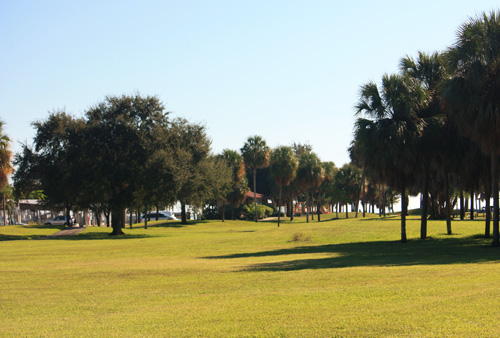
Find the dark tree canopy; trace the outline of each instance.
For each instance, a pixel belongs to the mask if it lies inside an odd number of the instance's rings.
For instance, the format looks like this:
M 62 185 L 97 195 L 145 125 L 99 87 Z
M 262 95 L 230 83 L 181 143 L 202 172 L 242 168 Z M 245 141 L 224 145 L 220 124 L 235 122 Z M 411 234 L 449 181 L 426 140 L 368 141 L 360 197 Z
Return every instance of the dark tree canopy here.
M 127 207 L 169 205 L 179 201 L 184 205 L 199 206 L 212 197 L 215 191 L 223 189 L 223 184 L 215 184 L 225 178 L 230 179 L 230 172 L 209 156 L 210 141 L 206 135 L 204 126 L 191 123 L 184 119 L 169 120 L 162 103 L 155 97 L 135 95 L 130 96 L 108 97 L 88 110 L 83 119 L 76 119 L 64 112 L 53 112 L 47 120 L 34 123 L 36 134 L 33 147 L 25 145 L 22 153 L 16 157 L 18 172 L 14 179 L 17 191 L 26 195 L 35 190 L 42 190 L 46 196 L 46 204 L 69 211 L 74 207 L 85 208 L 97 208 L 110 211 L 112 215 L 113 234 L 121 234 L 124 226 L 124 212 Z

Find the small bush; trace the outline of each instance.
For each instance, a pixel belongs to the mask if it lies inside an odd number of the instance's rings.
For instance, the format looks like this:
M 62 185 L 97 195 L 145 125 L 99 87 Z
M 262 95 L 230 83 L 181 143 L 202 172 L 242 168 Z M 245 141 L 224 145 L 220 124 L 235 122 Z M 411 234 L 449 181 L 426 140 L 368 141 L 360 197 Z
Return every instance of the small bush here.
M 257 218 L 260 219 L 271 217 L 274 211 L 272 207 L 261 205 L 257 205 Z M 245 218 L 245 219 L 250 220 L 255 218 L 255 209 L 253 204 L 249 205 L 245 205 L 242 207 L 242 211 Z
M 263 208 L 265 216 L 266 217 L 270 217 L 274 214 L 274 210 L 273 208 L 268 206 L 261 205 L 257 207 L 259 208 L 257 209 L 262 208 Z

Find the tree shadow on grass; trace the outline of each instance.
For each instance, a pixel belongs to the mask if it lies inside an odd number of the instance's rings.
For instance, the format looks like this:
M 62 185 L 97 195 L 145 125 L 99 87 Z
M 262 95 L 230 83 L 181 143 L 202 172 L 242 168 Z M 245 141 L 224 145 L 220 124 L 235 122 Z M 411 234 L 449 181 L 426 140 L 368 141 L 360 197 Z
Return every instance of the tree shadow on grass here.
M 364 222 L 377 222 L 389 220 L 400 220 L 400 215 L 395 215 L 389 214 L 385 216 L 380 216 L 376 215 L 376 217 L 358 218 L 353 218 L 354 220 L 358 220 Z M 420 218 L 412 216 L 407 216 L 406 219 L 407 221 L 420 220 Z
M 22 228 L 31 229 L 29 228 L 38 229 L 57 229 L 61 230 L 67 227 L 63 225 L 54 225 L 36 224 L 30 224 L 28 225 L 22 225 Z
M 83 232 L 75 235 L 65 236 L 61 236 L 45 238 L 43 239 L 52 240 L 66 240 L 73 241 L 96 240 L 122 240 L 133 239 L 144 238 L 163 237 L 161 236 L 157 236 L 141 234 L 128 234 L 126 233 L 122 235 L 111 235 L 111 233 L 101 233 L 91 232 L 87 233 Z
M 82 232 L 78 234 L 70 236 L 66 236 L 52 237 L 49 239 L 64 240 L 97 240 L 110 239 L 115 240 L 130 239 L 145 238 L 168 237 L 168 235 L 160 234 L 133 234 L 127 233 L 127 230 L 140 229 L 144 229 L 143 223 L 137 223 L 133 224 L 133 228 L 127 227 L 123 228 L 124 235 L 111 235 L 112 228 L 110 227 L 108 228 L 110 232 L 103 233 L 101 232 Z M 205 221 L 190 221 L 186 224 L 182 224 L 181 221 L 174 222 L 170 221 L 157 222 L 153 221 L 155 223 L 148 223 L 148 228 L 183 228 L 191 225 L 195 225 L 201 223 L 208 223 Z
M 279 262 L 263 263 L 250 265 L 239 270 L 242 271 L 289 271 L 311 269 L 326 269 L 367 266 L 401 266 L 424 265 L 460 264 L 500 261 L 500 249 L 490 247 L 490 239 L 474 237 L 460 238 L 430 239 L 422 241 L 417 240 L 406 243 L 387 241 L 365 242 L 312 246 L 303 246 L 286 249 L 248 253 L 242 253 L 223 256 L 212 256 L 203 258 L 210 259 L 232 259 L 256 257 L 274 257 L 283 256 L 283 260 Z M 311 254 L 331 255 L 331 257 L 297 259 L 297 255 L 309 255 Z M 285 257 L 293 255 L 293 260 Z
M 151 227 L 173 228 L 183 228 L 188 226 L 200 224 L 205 224 L 209 222 L 205 220 L 188 220 L 186 224 L 182 224 L 182 221 L 174 221 L 176 222 L 169 221 L 165 221 L 161 222 L 152 220 L 153 224 L 148 222 L 148 228 Z M 137 227 L 139 228 L 144 227 L 144 223 L 138 223 L 133 225 L 134 228 Z
M 320 223 L 330 222 L 338 220 L 342 218 L 322 218 L 318 223 L 317 219 L 313 219 L 315 220 L 310 219 L 309 223 L 304 219 L 306 218 L 302 219 L 297 217 L 293 220 L 295 221 L 290 221 L 289 218 L 285 220 L 281 219 L 280 221 L 280 225 L 284 225 L 291 224 L 295 225 L 299 224 Z M 277 218 L 275 219 L 268 219 L 259 221 L 260 223 L 264 223 L 277 224 L 278 223 Z
M 159 222 L 157 223 L 153 221 L 155 223 L 149 223 L 148 221 L 148 228 L 182 228 L 188 226 L 183 224 L 179 221 L 180 222 L 169 222 L 167 221 L 163 222 Z M 140 224 L 135 224 L 134 223 L 133 228 L 144 228 L 144 223 Z
M 0 234 L 0 242 L 5 241 L 27 240 L 31 240 L 40 239 L 47 237 L 46 235 L 10 235 Z

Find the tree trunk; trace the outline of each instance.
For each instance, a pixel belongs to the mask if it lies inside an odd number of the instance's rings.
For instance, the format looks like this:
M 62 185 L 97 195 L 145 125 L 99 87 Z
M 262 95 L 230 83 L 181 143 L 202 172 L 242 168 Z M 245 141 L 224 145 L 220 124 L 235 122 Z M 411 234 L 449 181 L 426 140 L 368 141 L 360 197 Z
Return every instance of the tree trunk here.
M 95 224 L 99 227 L 101 226 L 101 223 L 100 214 L 98 210 L 97 210 L 92 211 L 94 212 L 94 217 L 95 221 L 94 219 Z
M 491 208 L 490 204 L 491 194 L 491 185 L 487 183 L 485 193 L 486 197 L 485 216 L 485 238 L 489 238 L 490 237 L 490 233 L 491 213 Z
M 362 184 L 360 184 L 360 187 L 356 198 L 355 209 L 356 207 L 355 214 L 355 218 L 359 217 L 358 216 L 359 205 L 361 194 Z M 363 170 L 362 179 L 364 179 L 364 172 Z
M 429 188 L 429 164 L 427 160 L 426 160 L 424 164 L 424 178 L 422 196 L 422 202 L 421 227 L 421 231 L 420 238 L 422 239 L 426 239 L 427 237 L 427 216 L 429 200 L 429 196 L 428 192 Z
M 445 171 L 444 178 L 445 200 L 446 205 L 445 206 L 445 215 L 446 219 L 447 233 L 448 235 L 452 235 L 451 222 L 451 213 L 452 213 L 450 200 L 449 183 L 448 171 L 446 169 Z
M 145 207 L 144 216 L 145 216 L 144 219 L 144 228 L 147 229 L 148 227 L 148 223 L 147 223 L 150 216 L 148 213 L 147 208 L 148 207 Z
M 363 168 L 362 179 L 362 192 L 363 196 L 362 199 L 363 217 L 364 219 L 366 216 L 366 184 L 365 171 Z
M 318 197 L 317 210 L 317 214 L 318 222 L 320 222 L 321 208 L 321 196 L 319 190 L 318 193 Z
M 404 181 L 401 188 L 401 202 L 402 206 L 401 217 L 401 240 L 402 244 L 407 242 L 406 227 L 406 220 L 407 208 L 406 187 Z
M 187 224 L 186 206 L 185 202 L 181 202 L 181 223 L 183 224 Z
M 291 198 L 290 204 L 291 208 L 290 217 L 290 221 L 293 221 L 294 215 L 294 200 L 293 189 L 292 187 Z
M 70 227 L 72 226 L 71 215 L 70 216 L 71 212 L 71 207 L 72 206 L 68 205 L 66 207 L 66 215 L 65 213 L 67 222 L 66 226 Z
M 112 207 L 111 213 L 112 215 L 112 227 L 113 229 L 111 235 L 122 235 L 124 234 L 122 230 L 124 226 L 125 222 L 125 208 L 123 207 Z
M 311 190 L 310 197 L 308 204 L 308 210 L 310 214 L 311 218 L 311 221 L 314 221 L 314 194 Z
M 384 183 L 382 186 L 382 210 L 383 208 L 382 214 L 385 218 L 386 214 L 386 187 Z
M 110 219 L 110 215 L 111 211 L 109 209 L 106 213 L 105 211 L 106 222 L 106 226 L 109 227 L 111 226 Z
M 474 220 L 474 209 L 475 211 L 474 204 L 474 192 L 472 189 L 470 196 L 471 195 L 470 213 L 470 220 Z
M 133 219 L 133 211 L 130 207 L 129 212 L 129 223 L 130 229 L 132 229 Z
M 460 192 L 460 220 L 462 220 L 463 221 L 465 217 L 464 202 L 464 198 L 463 189 L 461 189 Z
M 7 224 L 6 209 L 5 193 L 3 196 L 3 210 L 4 226 L 8 225 Z
M 306 206 L 307 204 L 306 211 L 306 223 L 309 223 L 309 195 L 306 191 L 305 195 L 306 193 Z
M 253 169 L 254 191 L 254 196 L 255 218 L 255 222 L 258 222 L 257 209 L 256 189 L 256 169 Z
M 280 185 L 279 201 L 278 206 L 278 228 L 280 225 L 280 218 L 281 210 L 280 212 L 281 205 L 282 189 L 282 185 Z
M 225 220 L 225 199 L 223 199 L 222 212 L 222 214 L 221 217 L 223 223 Z
M 493 237 L 492 246 L 496 247 L 500 246 L 500 240 L 499 242 L 500 237 L 499 230 L 499 198 L 498 175 L 498 155 L 494 152 L 491 153 L 492 173 L 492 184 L 493 206 Z
M 379 185 L 379 217 L 382 217 L 383 201 L 382 185 Z

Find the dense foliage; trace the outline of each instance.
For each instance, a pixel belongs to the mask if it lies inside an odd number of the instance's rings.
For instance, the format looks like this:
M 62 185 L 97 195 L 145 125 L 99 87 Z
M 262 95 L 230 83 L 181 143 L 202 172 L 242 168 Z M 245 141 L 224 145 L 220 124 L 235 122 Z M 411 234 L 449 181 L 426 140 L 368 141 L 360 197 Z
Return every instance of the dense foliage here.
M 142 207 L 147 210 L 150 206 L 167 205 L 180 201 L 183 207 L 183 221 L 186 223 L 185 204 L 201 207 L 216 191 L 216 177 L 228 177 L 228 173 L 209 156 L 210 141 L 206 135 L 204 126 L 191 123 L 183 119 L 169 120 L 162 104 L 156 97 L 134 96 L 109 97 L 88 110 L 84 118 L 78 120 L 63 112 L 52 113 L 47 120 L 34 123 L 36 134 L 33 148 L 25 145 L 22 153 L 15 156 L 18 169 L 13 179 L 19 196 L 28 194 L 35 189 L 41 189 L 46 196 L 45 202 L 48 207 L 63 208 L 68 212 L 74 208 L 87 208 L 95 210 L 108 210 L 112 215 L 113 234 L 122 234 L 126 208 Z
M 371 82 L 361 87 L 360 99 L 356 107 L 359 116 L 355 126 L 355 136 L 350 149 L 351 158 L 369 180 L 398 190 L 402 198 L 401 241 L 406 242 L 405 218 L 408 192 L 422 193 L 421 239 L 427 238 L 426 224 L 430 200 L 432 217 L 444 210 L 448 234 L 452 234 L 451 223 L 453 205 L 457 195 L 463 200 L 464 190 L 468 191 L 472 200 L 475 194 L 481 195 L 487 202 L 488 211 L 490 195 L 494 200 L 493 225 L 493 246 L 499 246 L 498 205 L 498 172 L 500 105 L 498 100 L 500 53 L 500 13 L 493 12 L 476 18 L 472 18 L 460 27 L 457 42 L 447 52 L 430 54 L 420 53 L 417 59 L 406 57 L 401 60 L 401 73 L 383 76 L 380 87 Z M 487 212 L 485 235 L 490 236 L 489 216 Z M 487 172 L 490 165 L 491 173 Z

